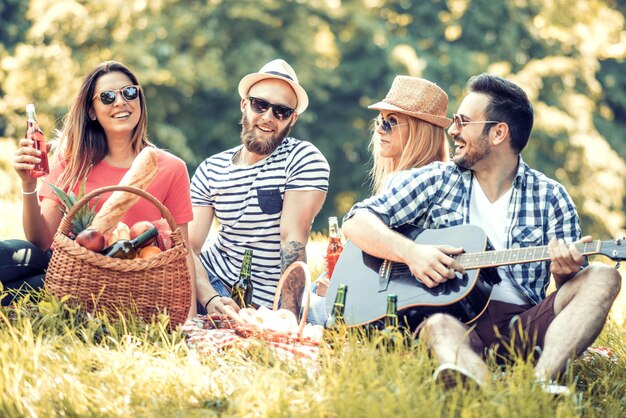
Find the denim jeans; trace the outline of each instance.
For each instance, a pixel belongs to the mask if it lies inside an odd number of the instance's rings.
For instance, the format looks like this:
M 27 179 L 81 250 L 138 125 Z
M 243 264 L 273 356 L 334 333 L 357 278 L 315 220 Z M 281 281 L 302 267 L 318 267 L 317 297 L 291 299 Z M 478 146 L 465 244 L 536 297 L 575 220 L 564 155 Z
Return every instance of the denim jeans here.
M 327 317 L 326 308 L 326 296 L 319 296 L 316 294 L 317 288 L 317 281 L 312 283 L 311 289 L 310 300 L 310 304 L 308 318 L 307 323 L 315 325 L 324 325 L 326 321 Z
M 220 279 L 216 276 L 209 274 L 208 273 L 210 282 L 215 291 L 221 295 L 222 296 L 230 296 L 230 291 L 222 281 L 221 279 Z
M 230 296 L 230 292 L 223 282 L 216 276 L 205 270 L 210 282 L 215 291 L 222 296 Z M 197 302 L 197 313 L 201 315 L 206 315 L 206 311 L 203 305 Z

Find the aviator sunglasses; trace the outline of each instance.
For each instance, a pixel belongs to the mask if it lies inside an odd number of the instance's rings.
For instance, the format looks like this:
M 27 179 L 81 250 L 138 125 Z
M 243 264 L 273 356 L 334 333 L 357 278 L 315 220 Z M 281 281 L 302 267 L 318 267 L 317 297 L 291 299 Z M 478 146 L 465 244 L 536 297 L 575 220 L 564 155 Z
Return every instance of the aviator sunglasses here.
M 99 97 L 101 102 L 105 105 L 109 105 L 115 102 L 118 92 L 120 92 L 123 98 L 127 101 L 131 101 L 136 100 L 139 96 L 140 86 L 136 85 L 130 85 L 121 88 L 117 90 L 104 90 L 95 95 L 92 99 L 92 101 Z
M 383 132 L 387 134 L 391 132 L 394 127 L 407 125 L 407 123 L 402 124 L 398 124 L 398 120 L 393 117 L 390 118 L 390 120 L 387 120 L 382 117 L 382 115 L 379 115 L 375 120 L 376 129 L 377 128 L 382 127 Z
M 265 100 L 258 98 L 250 96 L 248 99 L 250 103 L 251 107 L 254 112 L 258 114 L 262 114 L 266 113 L 269 108 L 272 108 L 272 111 L 275 118 L 281 121 L 291 116 L 295 109 L 290 108 L 286 106 L 273 104 Z

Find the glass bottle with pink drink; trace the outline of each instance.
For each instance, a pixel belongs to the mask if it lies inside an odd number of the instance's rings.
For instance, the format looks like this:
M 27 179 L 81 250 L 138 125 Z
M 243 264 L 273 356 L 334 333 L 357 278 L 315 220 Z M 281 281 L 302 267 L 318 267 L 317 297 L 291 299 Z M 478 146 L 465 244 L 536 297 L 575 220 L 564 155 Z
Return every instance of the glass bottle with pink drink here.
M 39 156 L 41 161 L 35 164 L 31 172 L 31 176 L 37 178 L 49 174 L 49 167 L 47 153 L 46 141 L 43 132 L 40 128 L 36 119 L 35 108 L 34 104 L 27 104 L 26 108 L 27 124 L 26 137 L 33 140 L 33 146 L 41 152 Z

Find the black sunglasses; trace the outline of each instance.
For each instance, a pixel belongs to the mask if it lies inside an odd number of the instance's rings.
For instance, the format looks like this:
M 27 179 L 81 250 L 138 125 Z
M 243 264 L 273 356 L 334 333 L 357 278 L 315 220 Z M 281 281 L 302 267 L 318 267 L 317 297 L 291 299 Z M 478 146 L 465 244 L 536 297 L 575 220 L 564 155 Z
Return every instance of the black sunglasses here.
M 275 118 L 281 121 L 291 116 L 295 110 L 286 106 L 273 104 L 265 100 L 258 98 L 253 97 L 249 96 L 248 99 L 250 103 L 251 107 L 254 112 L 258 114 L 262 114 L 266 113 L 269 108 L 272 108 L 272 111 Z
M 129 85 L 117 90 L 104 90 L 95 95 L 92 99 L 92 101 L 99 98 L 102 103 L 106 105 L 109 105 L 115 102 L 118 92 L 120 92 L 122 96 L 125 100 L 130 101 L 136 100 L 139 96 L 140 86 L 136 85 Z
M 398 124 L 398 120 L 393 117 L 390 118 L 390 120 L 387 120 L 380 115 L 375 119 L 375 122 L 376 128 L 381 127 L 383 131 L 387 134 L 391 132 L 394 127 L 407 125 L 406 123 L 402 124 Z

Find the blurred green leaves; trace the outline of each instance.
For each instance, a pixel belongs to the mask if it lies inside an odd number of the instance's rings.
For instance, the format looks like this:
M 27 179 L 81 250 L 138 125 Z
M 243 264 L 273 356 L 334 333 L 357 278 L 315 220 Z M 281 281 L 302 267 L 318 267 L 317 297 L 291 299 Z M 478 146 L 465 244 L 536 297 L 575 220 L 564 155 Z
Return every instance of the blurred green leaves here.
M 155 142 L 185 159 L 191 174 L 205 157 L 240 143 L 238 80 L 270 60 L 281 56 L 293 65 L 312 102 L 294 127 L 292 135 L 315 143 L 327 157 L 332 168 L 330 194 L 315 227 L 322 228 L 328 215 L 342 216 L 351 202 L 368 194 L 366 175 L 370 165 L 368 123 L 376 114 L 365 107 L 384 97 L 396 73 L 421 76 L 436 82 L 449 93 L 451 115 L 461 100 L 468 77 L 487 70 L 512 79 L 526 89 L 536 108 L 536 127 L 524 157 L 527 162 L 565 184 L 577 203 L 586 233 L 615 235 L 626 226 L 622 210 L 625 199 L 624 156 L 626 152 L 621 133 L 626 127 L 626 108 L 624 7 L 613 0 L 504 0 L 496 3 L 489 0 L 208 0 L 192 2 L 180 0 L 3 0 L 0 13 L 0 136 L 16 137 L 22 134 L 24 104 L 35 100 L 42 126 L 48 135 L 59 126 L 83 75 L 98 62 L 109 59 L 125 62 L 138 74 L 148 100 L 150 135 Z

